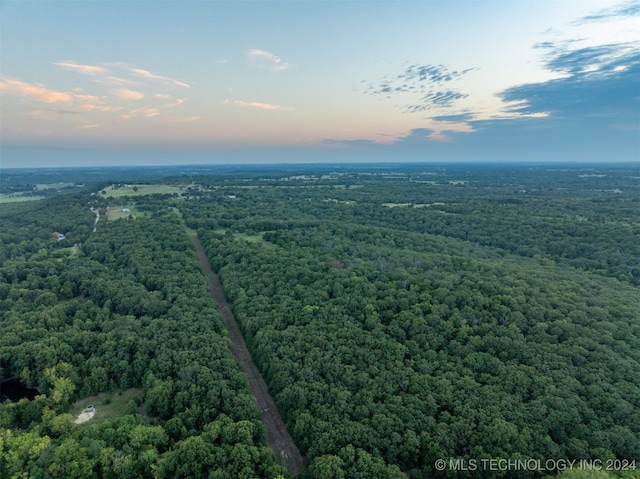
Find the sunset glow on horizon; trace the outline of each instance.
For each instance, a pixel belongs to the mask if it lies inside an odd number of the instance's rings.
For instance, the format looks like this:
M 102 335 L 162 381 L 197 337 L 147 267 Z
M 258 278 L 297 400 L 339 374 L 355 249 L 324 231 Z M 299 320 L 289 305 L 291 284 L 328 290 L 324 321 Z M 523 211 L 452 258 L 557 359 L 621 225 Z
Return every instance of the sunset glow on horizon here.
M 0 77 L 2 166 L 72 166 L 136 162 L 134 153 L 109 160 L 105 151 L 175 151 L 174 162 L 239 161 L 405 161 L 636 161 L 640 153 L 640 2 L 578 1 L 558 2 L 321 2 L 26 2 L 8 1 L 1 4 L 2 71 Z M 71 157 L 61 151 L 101 152 L 97 156 Z

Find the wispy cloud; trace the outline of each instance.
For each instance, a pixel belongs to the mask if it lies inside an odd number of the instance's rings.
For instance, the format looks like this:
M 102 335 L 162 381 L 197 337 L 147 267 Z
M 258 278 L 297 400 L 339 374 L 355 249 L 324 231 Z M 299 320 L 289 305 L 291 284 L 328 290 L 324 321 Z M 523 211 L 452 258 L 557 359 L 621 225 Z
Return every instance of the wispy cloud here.
M 425 65 L 413 64 L 406 67 L 404 71 L 397 75 L 392 77 L 385 77 L 375 85 L 370 85 L 366 91 L 366 93 L 375 95 L 378 94 L 389 96 L 396 93 L 416 93 L 423 94 L 435 87 L 440 87 L 447 83 L 460 79 L 476 68 L 470 68 L 460 71 L 454 70 L 450 70 L 443 65 Z
M 162 105 L 166 108 L 172 108 L 180 105 L 184 103 L 185 100 L 181 98 L 178 98 L 174 100 L 176 101 Z
M 600 76 L 610 74 L 629 66 L 630 60 L 640 52 L 640 45 L 631 43 L 627 43 L 609 44 L 577 49 L 551 48 L 552 53 L 547 60 L 547 68 L 552 71 L 564 74 L 573 75 L 596 75 Z
M 190 85 L 184 82 L 167 77 L 155 74 L 149 71 L 141 69 L 135 68 L 130 68 L 130 71 L 135 75 L 139 77 L 156 80 L 172 86 L 177 86 L 189 89 Z
M 103 78 L 92 80 L 95 82 L 106 86 L 110 86 L 114 87 L 134 85 L 136 83 L 131 80 L 119 77 L 113 76 L 108 76 Z
M 294 108 L 277 105 L 265 103 L 257 102 L 250 102 L 239 100 L 229 100 L 227 99 L 223 101 L 223 105 L 231 105 L 243 107 L 258 108 L 256 109 L 269 110 L 292 111 Z
M 139 116 L 143 116 L 149 118 L 155 117 L 161 114 L 160 110 L 156 108 L 149 108 L 143 107 L 145 108 L 140 108 L 132 110 L 129 113 L 120 115 L 119 118 L 123 120 L 128 120 L 135 117 Z
M 377 145 L 376 141 L 365 139 L 334 139 L 329 138 L 321 140 L 321 143 L 329 145 L 334 145 L 354 147 L 367 147 Z
M 74 94 L 74 97 L 79 100 L 88 102 L 99 103 L 103 100 L 99 97 L 94 95 L 84 94 Z
M 68 93 L 59 91 L 51 90 L 39 84 L 33 84 L 10 78 L 0 78 L 0 92 L 4 92 L 28 98 L 36 101 L 48 103 L 64 102 L 69 103 L 72 101 L 72 96 Z
M 53 108 L 43 108 L 32 105 L 24 105 L 22 113 L 26 117 L 37 120 L 73 124 L 75 128 L 89 129 L 115 122 L 124 120 L 153 118 L 170 109 L 174 110 L 186 102 L 186 98 L 173 96 L 168 90 L 174 88 L 190 88 L 187 83 L 164 76 L 158 75 L 147 70 L 136 68 L 126 63 L 103 63 L 99 65 L 78 64 L 70 59 L 53 63 L 54 67 L 58 67 L 67 72 L 69 77 L 73 76 L 78 83 L 70 84 L 66 91 L 53 90 L 40 83 L 29 83 L 12 77 L 0 77 L 0 94 L 47 104 L 54 104 Z M 173 121 L 194 121 L 199 118 L 191 117 L 176 120 L 175 115 Z M 55 108 L 56 104 L 63 104 L 64 108 Z M 158 90 L 158 84 L 166 91 Z M 77 73 L 86 77 L 78 78 Z
M 98 111 L 103 112 L 115 111 L 121 109 L 119 107 L 108 104 L 108 97 L 105 96 L 101 97 L 95 95 L 83 94 L 74 94 L 74 103 L 79 103 L 78 109 L 84 112 Z
M 615 6 L 600 10 L 580 18 L 575 24 L 579 24 L 593 22 L 597 22 L 614 18 L 637 16 L 640 15 L 640 1 L 631 1 L 629 2 L 624 2 Z
M 279 57 L 272 53 L 261 49 L 251 49 L 246 52 L 246 56 L 250 63 L 255 66 L 266 68 L 276 71 L 281 71 L 289 68 L 289 64 L 282 61 Z
M 160 115 L 160 110 L 156 108 L 147 108 L 141 111 L 141 113 L 146 117 L 150 117 L 148 118 L 154 117 Z
M 637 113 L 640 107 L 638 92 L 638 78 L 640 78 L 640 46 L 632 44 L 610 44 L 571 50 L 557 50 L 547 61 L 547 67 L 553 71 L 563 73 L 563 77 L 545 82 L 514 86 L 502 92 L 500 96 L 511 112 L 522 116 L 543 113 L 551 119 L 573 118 L 577 121 L 587 116 L 592 119 L 610 117 L 615 111 L 617 116 L 637 120 Z
M 142 92 L 126 89 L 116 89 L 111 92 L 120 99 L 129 100 L 139 100 L 144 97 L 144 93 Z
M 81 112 L 76 110 L 69 110 L 59 109 L 57 110 L 51 110 L 58 114 L 65 115 L 74 115 L 81 114 Z
M 412 113 L 436 109 L 439 108 L 448 108 L 452 106 L 455 101 L 469 96 L 468 94 L 464 94 L 451 90 L 444 91 L 428 92 L 421 100 L 421 102 L 414 105 L 410 105 L 406 107 L 407 111 Z
M 421 65 L 415 64 L 407 67 L 405 71 L 397 77 L 400 79 L 409 82 L 424 82 L 432 84 L 441 84 L 461 78 L 469 72 L 474 70 L 476 68 L 470 68 L 460 71 L 451 71 L 443 65 Z
M 460 70 L 451 70 L 443 65 L 419 64 L 410 64 L 400 74 L 385 77 L 376 84 L 369 85 L 365 93 L 373 95 L 382 95 L 388 98 L 399 96 L 409 99 L 410 103 L 403 106 L 404 110 L 409 113 L 413 113 L 436 109 L 449 108 L 458 100 L 465 98 L 469 95 L 462 93 L 449 86 L 476 68 L 471 68 Z M 414 100 L 410 100 L 413 96 Z
M 179 123 L 191 122 L 199 120 L 202 117 L 198 116 L 190 116 L 192 117 L 182 118 L 175 121 Z
M 178 98 L 173 101 L 169 103 L 167 103 L 163 105 L 162 106 L 166 108 L 172 108 L 180 105 L 184 103 L 185 99 L 183 98 Z M 170 100 L 172 99 L 171 95 L 163 93 L 157 93 L 153 95 L 154 98 L 160 100 Z
M 72 61 L 64 61 L 62 62 L 54 62 L 54 66 L 55 65 L 62 67 L 63 69 L 87 75 L 94 75 L 98 74 L 103 75 L 109 71 L 107 69 L 99 66 L 87 65 L 81 65 L 76 63 Z
M 473 115 L 469 113 L 462 113 L 458 114 L 448 115 L 433 116 L 432 119 L 439 122 L 451 122 L 456 123 L 461 122 L 465 122 L 473 119 Z

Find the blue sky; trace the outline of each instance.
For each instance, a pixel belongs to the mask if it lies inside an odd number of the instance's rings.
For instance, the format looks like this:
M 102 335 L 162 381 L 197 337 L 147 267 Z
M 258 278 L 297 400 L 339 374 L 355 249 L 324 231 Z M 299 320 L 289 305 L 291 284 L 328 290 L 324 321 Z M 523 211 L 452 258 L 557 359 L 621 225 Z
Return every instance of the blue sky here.
M 8 1 L 0 2 L 0 166 L 76 166 L 100 164 L 392 161 L 620 162 L 640 159 L 640 1 L 620 2 L 575 0 L 555 1 L 259 1 L 125 1 Z

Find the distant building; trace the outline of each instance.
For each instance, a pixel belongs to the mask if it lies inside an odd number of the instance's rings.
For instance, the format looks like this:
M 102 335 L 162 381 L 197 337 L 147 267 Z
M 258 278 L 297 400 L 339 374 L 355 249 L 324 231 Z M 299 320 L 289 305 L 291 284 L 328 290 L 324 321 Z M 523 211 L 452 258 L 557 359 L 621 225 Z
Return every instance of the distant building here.
M 123 207 L 122 212 L 126 213 L 130 213 L 131 212 L 129 208 L 124 208 Z

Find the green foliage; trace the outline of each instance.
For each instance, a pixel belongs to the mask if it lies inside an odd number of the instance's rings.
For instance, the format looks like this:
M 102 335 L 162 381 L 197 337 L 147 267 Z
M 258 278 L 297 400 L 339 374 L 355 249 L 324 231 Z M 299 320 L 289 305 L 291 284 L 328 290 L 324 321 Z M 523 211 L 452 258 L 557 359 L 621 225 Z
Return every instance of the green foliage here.
M 203 459 L 206 475 L 211 467 L 238 477 L 273 477 L 283 472 L 263 444 L 262 427 L 245 378 L 233 356 L 223 330 L 223 322 L 209 294 L 190 241 L 174 213 L 162 206 L 147 218 L 99 223 L 96 232 L 87 234 L 75 255 L 55 256 L 55 248 L 25 248 L 17 258 L 17 243 L 4 244 L 0 256 L 7 259 L 0 267 L 0 321 L 3 333 L 0 339 L 0 366 L 3 377 L 17 377 L 47 393 L 31 401 L 25 399 L 1 405 L 0 422 L 4 432 L 1 477 L 153 477 L 154 471 L 169 467 L 171 452 L 192 437 L 199 437 L 206 426 L 222 416 L 227 421 L 223 436 L 245 443 L 246 449 L 221 443 L 213 446 L 211 465 Z M 142 392 L 147 417 L 138 415 L 139 402 L 106 396 L 95 408 L 119 408 L 119 412 L 102 417 L 99 423 L 74 424 L 73 417 L 66 413 L 75 398 L 138 387 Z M 22 218 L 16 215 L 3 224 L 3 240 L 20 237 Z M 59 197 L 60 202 L 79 207 L 88 199 Z M 73 220 L 93 225 L 94 215 L 78 214 Z M 151 205 L 159 199 L 148 196 Z
M 34 477 L 43 476 L 43 469 L 40 464 L 40 460 L 43 455 L 52 442 L 48 436 L 41 436 L 35 432 L 21 432 L 4 429 L 0 430 L 0 474 L 4 477 L 15 479 L 29 476 Z
M 216 420 L 206 426 L 202 435 L 189 437 L 176 443 L 172 450 L 164 454 L 161 458 L 158 466 L 154 471 L 154 478 L 196 478 L 200 477 L 239 478 L 274 478 L 284 473 L 282 468 L 273 464 L 271 452 L 268 448 L 260 445 L 260 438 L 256 436 L 255 426 L 249 421 L 233 422 L 227 415 L 220 415 Z
M 594 174 L 578 168 L 431 168 L 407 165 L 391 175 L 387 167 L 361 172 L 351 170 L 308 178 L 274 171 L 258 176 L 197 178 L 179 179 L 182 199 L 149 184 L 120 199 L 83 191 L 37 202 L 5 205 L 0 209 L 0 367 L 3 378 L 17 378 L 43 392 L 33 400 L 2 403 L 0 413 L 0 477 L 161 477 L 271 478 L 286 475 L 264 443 L 264 429 L 244 375 L 232 355 L 221 318 L 207 290 L 191 242 L 171 208 L 178 208 L 188 226 L 197 230 L 214 270 L 218 271 L 249 348 L 263 374 L 290 431 L 309 463 L 304 478 L 453 477 L 457 474 L 433 469 L 436 458 L 545 458 L 637 460 L 640 456 L 640 318 L 638 314 L 640 273 L 637 172 L 612 166 Z M 73 399 L 121 390 L 137 390 L 141 399 L 113 400 L 114 413 L 78 426 L 68 412 Z M 130 203 L 141 216 L 94 223 L 96 214 Z M 637 478 L 637 471 L 570 471 L 557 477 Z M 14 176 L 3 188 L 16 186 Z
M 625 185 L 622 197 L 590 190 L 577 170 L 557 174 L 512 172 L 521 188 L 502 183 L 504 171 L 491 170 L 499 178 L 493 181 L 474 170 L 464 186 L 451 185 L 445 175 L 434 184 L 367 179 L 359 190 L 331 190 L 332 202 L 321 187 L 285 186 L 246 191 L 232 203 L 216 191 L 182 207 L 187 223 L 196 227 L 221 278 L 249 346 L 297 443 L 310 460 L 309 477 L 370 477 L 360 467 L 348 472 L 339 451 L 351 447 L 421 478 L 439 474 L 432 465 L 439 457 L 639 458 L 640 418 L 637 407 L 640 394 L 636 378 L 640 369 L 640 319 L 637 308 L 640 298 L 631 273 L 637 266 L 636 221 L 631 213 L 634 201 L 627 178 L 614 171 L 606 186 Z M 553 227 L 560 249 L 550 246 L 547 232 Z M 247 242 L 242 235 L 260 234 L 266 243 Z M 407 203 L 411 208 L 380 208 L 383 203 Z M 556 188 L 571 186 L 572 195 Z

